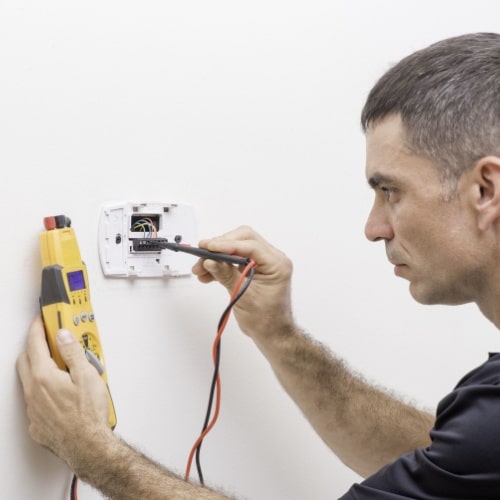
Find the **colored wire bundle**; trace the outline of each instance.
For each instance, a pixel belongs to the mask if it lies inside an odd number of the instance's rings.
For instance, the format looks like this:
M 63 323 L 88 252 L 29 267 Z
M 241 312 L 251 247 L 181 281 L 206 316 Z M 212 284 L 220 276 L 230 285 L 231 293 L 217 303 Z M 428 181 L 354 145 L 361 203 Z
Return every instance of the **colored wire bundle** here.
M 144 237 L 157 237 L 157 229 L 153 222 L 150 218 L 143 218 L 134 222 L 132 226 L 132 231 L 137 231 L 141 230 L 144 231 Z
M 189 455 L 185 473 L 185 481 L 189 479 L 190 472 L 195 454 L 198 477 L 201 484 L 204 484 L 204 480 L 200 460 L 201 446 L 204 438 L 208 434 L 215 424 L 219 415 L 221 399 L 221 388 L 219 372 L 220 360 L 221 353 L 220 348 L 221 337 L 229 318 L 232 308 L 248 288 L 254 276 L 256 263 L 252 260 L 249 260 L 233 290 L 230 301 L 220 318 L 218 326 L 217 334 L 214 340 L 212 352 L 214 363 L 214 368 L 210 390 L 208 405 L 201 433 L 194 444 Z M 212 414 L 212 409 L 214 401 L 215 396 L 215 407 Z M 247 278 L 243 288 L 241 283 Z

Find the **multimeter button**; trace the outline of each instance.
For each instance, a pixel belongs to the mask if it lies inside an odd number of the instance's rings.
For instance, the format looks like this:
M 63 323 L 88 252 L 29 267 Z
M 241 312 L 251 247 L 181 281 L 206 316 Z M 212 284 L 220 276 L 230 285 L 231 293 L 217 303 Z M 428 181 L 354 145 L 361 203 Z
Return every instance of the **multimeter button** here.
M 82 322 L 86 322 L 87 318 L 87 313 L 83 312 L 82 312 L 80 316 Z
M 78 325 L 80 321 L 80 320 L 79 316 L 76 316 L 76 314 L 73 318 L 74 325 L 77 326 L 78 326 Z
M 95 320 L 95 316 L 93 312 L 91 312 L 88 314 L 88 318 L 90 322 L 94 321 Z

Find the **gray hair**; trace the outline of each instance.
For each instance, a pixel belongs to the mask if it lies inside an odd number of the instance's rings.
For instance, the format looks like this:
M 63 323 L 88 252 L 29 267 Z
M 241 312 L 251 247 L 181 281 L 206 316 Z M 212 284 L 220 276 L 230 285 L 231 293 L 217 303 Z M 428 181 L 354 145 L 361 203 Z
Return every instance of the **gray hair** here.
M 431 45 L 404 58 L 381 77 L 370 92 L 362 111 L 361 124 L 364 131 L 390 115 L 400 115 L 404 128 L 406 145 L 412 153 L 426 157 L 436 164 L 443 182 L 456 183 L 461 174 L 481 158 L 488 155 L 500 155 L 500 33 L 473 33 L 446 39 Z

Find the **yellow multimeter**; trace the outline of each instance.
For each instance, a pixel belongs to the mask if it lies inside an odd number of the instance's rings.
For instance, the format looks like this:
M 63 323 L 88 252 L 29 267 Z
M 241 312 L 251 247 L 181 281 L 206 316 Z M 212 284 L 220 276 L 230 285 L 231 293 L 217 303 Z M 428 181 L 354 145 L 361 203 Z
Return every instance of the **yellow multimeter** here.
M 40 305 L 50 352 L 57 365 L 63 370 L 67 369 L 60 355 L 55 342 L 55 336 L 58 330 L 62 328 L 70 330 L 80 342 L 90 363 L 95 367 L 108 388 L 109 410 L 109 425 L 113 430 L 116 425 L 116 416 L 112 399 L 109 390 L 102 349 L 90 296 L 86 266 L 81 258 L 77 240 L 69 218 L 63 215 L 43 218 L 45 230 L 40 235 L 40 246 L 42 262 L 42 277 L 41 284 Z

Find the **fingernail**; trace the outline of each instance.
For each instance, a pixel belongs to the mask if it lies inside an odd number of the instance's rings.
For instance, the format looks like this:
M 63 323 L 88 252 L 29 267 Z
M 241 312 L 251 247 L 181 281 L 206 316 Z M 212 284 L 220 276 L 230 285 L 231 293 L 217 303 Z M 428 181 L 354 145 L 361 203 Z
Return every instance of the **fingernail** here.
M 57 340 L 60 344 L 68 344 L 74 342 L 75 339 L 70 331 L 64 329 L 60 329 L 62 330 L 59 330 L 56 336 Z

